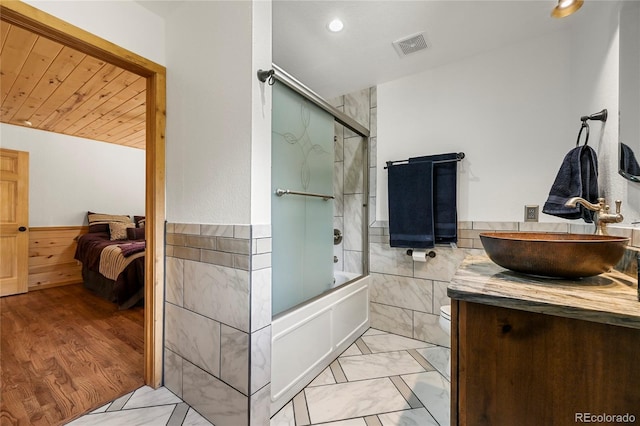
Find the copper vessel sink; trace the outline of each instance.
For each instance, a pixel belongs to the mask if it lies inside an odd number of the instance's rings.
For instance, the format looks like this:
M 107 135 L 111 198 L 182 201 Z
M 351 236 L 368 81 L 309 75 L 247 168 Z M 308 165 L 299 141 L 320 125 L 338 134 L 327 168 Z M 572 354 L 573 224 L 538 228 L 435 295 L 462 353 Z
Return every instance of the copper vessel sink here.
M 577 234 L 555 233 L 519 232 L 488 232 L 480 234 L 480 238 L 487 254 L 492 261 L 505 268 L 522 273 L 541 276 L 563 278 L 577 278 L 593 276 L 609 271 L 622 257 L 630 238 L 625 237 Z

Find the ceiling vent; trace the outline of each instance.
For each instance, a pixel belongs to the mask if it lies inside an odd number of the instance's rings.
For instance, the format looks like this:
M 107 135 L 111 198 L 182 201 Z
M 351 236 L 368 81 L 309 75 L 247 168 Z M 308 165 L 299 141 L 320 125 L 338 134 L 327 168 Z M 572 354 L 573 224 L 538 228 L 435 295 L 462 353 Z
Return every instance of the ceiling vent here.
M 426 49 L 428 46 L 423 32 L 421 32 L 395 41 L 392 43 L 397 53 L 401 57 Z

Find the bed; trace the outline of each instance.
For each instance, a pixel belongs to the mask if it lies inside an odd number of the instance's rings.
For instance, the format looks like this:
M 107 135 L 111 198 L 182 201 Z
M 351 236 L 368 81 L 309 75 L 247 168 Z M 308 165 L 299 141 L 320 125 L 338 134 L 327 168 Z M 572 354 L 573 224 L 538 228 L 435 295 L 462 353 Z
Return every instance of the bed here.
M 140 216 L 134 216 L 133 222 L 129 216 L 100 214 L 89 212 L 89 233 L 79 236 L 74 258 L 82 263 L 82 276 L 84 286 L 94 293 L 118 305 L 119 309 L 128 309 L 143 302 L 144 296 L 145 270 L 145 251 L 146 245 L 144 231 L 144 218 Z

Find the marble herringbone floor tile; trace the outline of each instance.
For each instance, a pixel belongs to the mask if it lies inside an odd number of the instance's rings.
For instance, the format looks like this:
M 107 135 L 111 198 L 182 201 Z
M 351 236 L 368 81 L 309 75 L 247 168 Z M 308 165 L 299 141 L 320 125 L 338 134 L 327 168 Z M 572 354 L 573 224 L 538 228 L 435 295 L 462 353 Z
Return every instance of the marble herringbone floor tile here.
M 358 347 L 356 343 L 353 343 L 353 344 L 343 352 L 340 356 L 341 357 L 357 355 L 362 355 L 361 351 Z
M 211 426 L 213 425 L 209 422 L 197 412 L 190 407 L 182 424 L 182 426 Z M 167 426 L 172 426 L 171 424 Z
M 367 416 L 383 412 L 396 411 L 411 408 L 407 402 L 389 378 L 366 380 L 308 388 L 304 390 L 310 418 L 312 424 Z
M 379 414 L 378 417 L 382 425 L 383 426 L 438 426 L 438 424 L 425 408 L 417 408 L 419 409 L 414 409 L 383 414 Z
M 162 387 L 158 389 L 154 389 L 148 386 L 144 386 L 134 392 L 132 396 L 127 400 L 122 409 L 128 409 L 163 405 L 180 403 L 183 401 L 166 388 Z
M 322 385 L 335 384 L 336 382 L 335 378 L 332 372 L 330 367 L 326 367 L 308 386 L 309 387 L 319 386 Z
M 360 339 L 350 347 L 289 403 L 273 416 L 270 426 L 411 426 L 443 426 L 449 424 L 450 384 L 446 364 L 450 355 L 450 349 L 370 328 Z M 166 388 L 153 389 L 145 386 L 95 410 L 69 424 L 71 426 L 211 426 L 213 425 Z
M 433 347 L 418 349 L 415 350 L 421 355 L 441 374 L 448 380 L 450 381 L 450 373 L 448 370 L 448 368 L 451 350 L 445 347 L 435 346 L 437 347 Z
M 293 403 L 289 402 L 279 411 L 272 417 L 270 422 L 270 426 L 296 426 L 294 413 L 293 408 Z
M 365 418 L 354 418 L 356 419 L 351 419 L 338 421 L 334 422 L 323 423 L 322 426 L 368 426 L 368 425 L 364 419 Z
M 394 351 L 401 350 L 422 348 L 434 346 L 433 344 L 393 334 L 388 333 L 386 334 L 363 336 L 362 339 L 372 353 Z
M 316 379 L 295 398 L 299 399 L 296 410 L 291 402 L 272 418 L 271 426 L 298 426 L 307 425 L 316 426 L 449 426 L 449 377 L 446 368 L 450 349 L 370 328 L 328 368 L 318 375 Z M 392 389 L 394 401 L 401 403 L 402 408 L 390 407 L 378 402 L 377 397 Z M 387 377 L 396 389 L 387 388 Z M 335 373 L 345 376 L 338 381 Z M 398 398 L 397 390 L 402 397 Z M 389 396 L 382 397 L 388 400 Z
M 167 425 L 176 404 L 169 405 L 116 411 L 91 414 L 82 417 L 70 423 L 69 426 L 110 426 L 133 425 Z
M 373 328 L 369 328 L 363 335 L 363 336 L 367 336 L 385 334 L 390 334 L 390 333 L 380 330 Z
M 429 412 L 441 426 L 450 424 L 450 384 L 441 374 L 436 371 L 412 374 L 400 376 L 418 398 Z
M 421 372 L 426 370 L 406 351 L 396 351 L 394 352 L 388 352 L 339 358 L 339 361 L 348 381 L 352 381 L 384 377 L 406 374 Z
M 211 426 L 213 425 L 169 390 L 163 387 L 156 389 L 146 386 L 121 397 L 68 424 L 70 426 L 187 426 Z

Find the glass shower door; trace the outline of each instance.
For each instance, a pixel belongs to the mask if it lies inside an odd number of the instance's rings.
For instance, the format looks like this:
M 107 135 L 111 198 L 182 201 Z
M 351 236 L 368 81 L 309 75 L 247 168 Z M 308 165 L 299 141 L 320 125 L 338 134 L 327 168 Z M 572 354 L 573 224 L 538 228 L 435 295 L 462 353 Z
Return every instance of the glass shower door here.
M 328 290 L 333 282 L 333 201 L 313 196 L 288 194 L 280 196 L 276 195 L 277 189 L 308 193 L 333 195 L 334 145 L 334 117 L 307 101 L 301 96 L 282 84 L 275 84 L 273 88 L 272 130 L 272 293 L 273 316 Z

